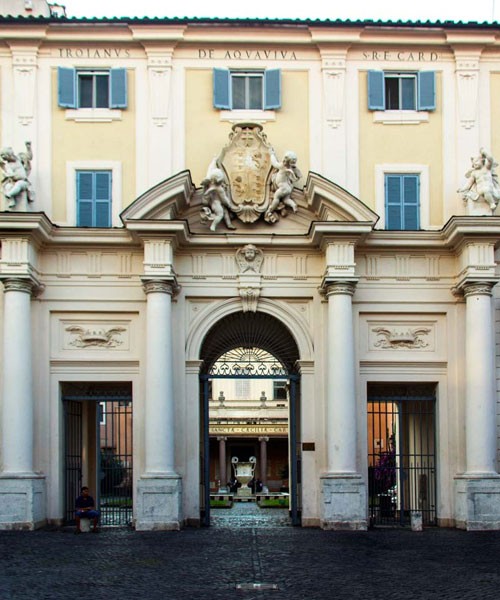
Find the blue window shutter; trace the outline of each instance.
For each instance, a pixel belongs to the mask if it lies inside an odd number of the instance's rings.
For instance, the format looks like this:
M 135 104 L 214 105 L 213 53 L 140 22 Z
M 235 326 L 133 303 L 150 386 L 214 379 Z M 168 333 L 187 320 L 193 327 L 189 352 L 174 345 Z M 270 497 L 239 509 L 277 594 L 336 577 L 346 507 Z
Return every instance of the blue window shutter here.
M 385 110 L 385 100 L 384 79 L 384 75 L 383 71 L 370 70 L 368 73 L 368 106 L 369 110 Z
M 127 71 L 123 68 L 112 68 L 110 71 L 110 108 L 127 108 Z
M 93 191 L 94 187 L 93 182 L 93 172 L 81 172 L 77 172 L 77 226 L 82 227 L 92 227 L 93 198 Z
M 111 171 L 77 171 L 77 226 L 84 227 L 111 227 Z
M 403 175 L 403 230 L 419 230 L 419 214 L 420 210 L 419 203 L 419 175 Z
M 281 108 L 281 69 L 269 69 L 271 70 L 266 70 L 264 75 L 265 79 L 264 93 L 265 99 L 264 104 L 264 108 L 268 110 Z
M 436 91 L 435 72 L 431 71 L 423 71 L 418 73 L 418 110 L 424 110 L 431 111 L 436 109 Z
M 213 68 L 213 103 L 215 108 L 230 110 L 231 107 L 230 98 L 230 73 L 228 69 Z
M 72 68 L 58 67 L 58 106 L 66 108 L 76 108 L 76 71 Z
M 95 172 L 95 196 L 96 200 L 95 207 L 95 227 L 111 227 L 111 172 Z
M 385 201 L 386 223 L 386 229 L 391 230 L 398 230 L 402 229 L 402 182 L 402 175 L 385 175 Z

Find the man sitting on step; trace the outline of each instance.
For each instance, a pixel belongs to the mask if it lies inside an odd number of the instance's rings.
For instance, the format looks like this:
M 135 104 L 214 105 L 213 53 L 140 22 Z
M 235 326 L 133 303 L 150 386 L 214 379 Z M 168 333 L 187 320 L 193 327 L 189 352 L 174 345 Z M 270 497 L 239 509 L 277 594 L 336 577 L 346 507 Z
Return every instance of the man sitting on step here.
M 88 487 L 85 486 L 81 488 L 81 495 L 76 500 L 75 505 L 76 511 L 75 515 L 76 525 L 75 535 L 81 533 L 80 523 L 82 518 L 93 520 L 93 533 L 98 533 L 97 525 L 100 514 L 98 510 L 96 510 L 94 500 L 92 496 L 90 496 Z

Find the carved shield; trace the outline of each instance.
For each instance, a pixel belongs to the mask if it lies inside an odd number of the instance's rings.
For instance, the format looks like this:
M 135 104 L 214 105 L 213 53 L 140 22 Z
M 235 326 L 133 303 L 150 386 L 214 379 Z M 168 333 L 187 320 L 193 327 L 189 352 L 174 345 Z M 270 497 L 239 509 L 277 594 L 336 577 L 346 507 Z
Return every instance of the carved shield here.
M 241 123 L 233 126 L 233 131 L 230 135 L 230 142 L 222 151 L 217 162 L 222 165 L 228 177 L 231 190 L 232 201 L 239 209 L 234 213 L 242 221 L 248 223 L 256 221 L 266 210 L 269 204 L 269 194 L 267 188 L 267 182 L 271 169 L 270 147 L 260 125 L 251 123 Z

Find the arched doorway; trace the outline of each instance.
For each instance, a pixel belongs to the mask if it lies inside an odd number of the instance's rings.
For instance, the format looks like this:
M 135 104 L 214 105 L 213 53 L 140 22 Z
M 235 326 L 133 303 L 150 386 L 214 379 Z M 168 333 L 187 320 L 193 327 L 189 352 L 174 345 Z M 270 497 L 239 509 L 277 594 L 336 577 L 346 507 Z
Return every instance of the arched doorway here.
M 276 318 L 266 313 L 238 312 L 223 317 L 205 334 L 199 357 L 203 361 L 200 374 L 201 418 L 201 522 L 207 527 L 210 523 L 210 500 L 214 485 L 213 476 L 215 472 L 214 442 L 216 438 L 231 438 L 229 450 L 219 454 L 218 479 L 216 487 L 224 487 L 226 476 L 231 475 L 230 462 L 239 453 L 246 461 L 256 448 L 257 439 L 261 443 L 260 461 L 264 460 L 264 471 L 257 471 L 264 480 L 264 490 L 273 495 L 267 484 L 276 489 L 277 480 L 267 481 L 267 474 L 276 474 L 276 465 L 272 465 L 273 455 L 268 453 L 267 442 L 272 439 L 269 449 L 282 457 L 285 448 L 285 463 L 280 473 L 286 481 L 289 497 L 290 518 L 293 525 L 299 525 L 301 512 L 300 493 L 301 470 L 300 465 L 300 378 L 297 368 L 299 357 L 298 347 L 288 328 Z M 229 390 L 230 398 L 226 396 L 224 389 Z M 210 406 L 218 408 L 210 413 Z M 267 470 L 267 459 L 272 467 Z M 286 414 L 286 428 L 283 423 Z

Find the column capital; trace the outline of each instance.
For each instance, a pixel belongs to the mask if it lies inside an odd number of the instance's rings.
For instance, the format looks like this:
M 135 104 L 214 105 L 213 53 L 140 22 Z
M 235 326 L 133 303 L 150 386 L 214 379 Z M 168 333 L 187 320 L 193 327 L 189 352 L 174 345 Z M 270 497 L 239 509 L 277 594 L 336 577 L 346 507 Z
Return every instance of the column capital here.
M 464 297 L 466 298 L 470 296 L 483 295 L 492 296 L 492 289 L 496 282 L 483 281 L 485 282 L 477 281 L 479 282 L 469 282 L 463 285 L 462 289 Z
M 269 442 L 269 437 L 267 436 L 262 436 L 258 438 L 258 441 L 261 442 Z
M 323 287 L 324 292 L 327 297 L 335 295 L 346 295 L 353 296 L 354 294 L 357 282 L 356 280 L 336 281 L 331 281 L 325 280 Z
M 177 294 L 180 289 L 175 279 L 153 279 L 143 278 L 142 281 L 143 285 L 143 289 L 146 295 L 153 293 L 161 293 L 168 294 L 172 297 Z
M 26 278 L 17 278 L 14 277 L 2 279 L 2 283 L 4 287 L 4 293 L 11 291 L 23 292 L 30 295 L 35 291 L 36 287 L 35 283 L 30 279 Z
M 222 442 L 226 442 L 228 438 L 226 437 L 228 436 L 217 436 L 217 441 Z

